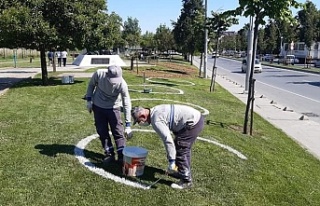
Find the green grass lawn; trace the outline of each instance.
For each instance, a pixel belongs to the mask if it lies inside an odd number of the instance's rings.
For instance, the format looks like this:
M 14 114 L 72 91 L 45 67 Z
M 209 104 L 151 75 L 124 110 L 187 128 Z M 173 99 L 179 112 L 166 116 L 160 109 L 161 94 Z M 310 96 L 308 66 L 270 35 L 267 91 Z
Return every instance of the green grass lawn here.
M 254 116 L 254 131 L 252 137 L 242 134 L 245 105 L 217 84 L 214 94 L 209 92 L 210 81 L 199 78 L 186 78 L 182 80 L 194 82 L 195 86 L 170 84 L 170 87 L 184 90 L 184 95 L 131 92 L 131 99 L 152 98 L 169 100 L 137 100 L 132 102 L 133 106 L 138 105 L 150 107 L 163 103 L 172 103 L 171 100 L 198 105 L 207 109 L 211 113 L 205 118 L 210 121 L 201 134 L 201 137 L 232 147 L 246 156 L 247 160 L 242 159 L 233 153 L 219 146 L 198 140 L 193 147 L 192 166 L 194 186 L 191 190 L 178 191 L 170 188 L 170 184 L 176 180 L 163 174 L 163 170 L 167 167 L 165 152 L 162 142 L 156 134 L 152 133 L 135 132 L 134 137 L 127 145 L 145 147 L 149 152 L 146 163 L 145 173 L 141 178 L 142 183 L 150 184 L 160 177 L 164 178 L 154 188 L 147 190 L 131 187 L 100 176 L 90 171 L 79 162 L 74 153 L 75 145 L 84 138 L 96 133 L 93 123 L 93 116 L 86 111 L 85 102 L 81 99 L 85 93 L 88 79 L 75 78 L 75 83 L 62 85 L 60 79 L 50 78 L 50 86 L 40 86 L 41 81 L 38 77 L 19 84 L 0 97 L 0 151 L 1 155 L 0 174 L 0 205 L 122 205 L 224 205 L 228 206 L 297 205 L 320 205 L 320 165 L 318 160 L 308 153 L 282 132 L 257 115 Z M 99 141 L 96 139 L 88 143 L 84 151 L 85 156 L 98 167 L 112 174 L 122 177 L 120 166 L 113 165 L 107 166 L 102 165 L 102 151 Z M 137 77 L 135 71 L 124 70 L 124 77 L 130 85 L 143 83 L 142 77 Z M 180 82 L 182 78 L 169 80 L 171 82 Z M 51 78 L 56 76 L 50 73 Z
M 18 58 L 15 63 L 14 60 L 9 58 L 4 59 L 0 59 L 0 69 L 7 68 L 15 68 L 13 67 L 20 68 L 28 68 L 41 67 L 40 57 L 34 57 L 30 63 L 30 58 Z M 68 57 L 70 58 L 67 58 L 67 64 L 71 64 L 73 62 L 73 58 L 72 57 Z

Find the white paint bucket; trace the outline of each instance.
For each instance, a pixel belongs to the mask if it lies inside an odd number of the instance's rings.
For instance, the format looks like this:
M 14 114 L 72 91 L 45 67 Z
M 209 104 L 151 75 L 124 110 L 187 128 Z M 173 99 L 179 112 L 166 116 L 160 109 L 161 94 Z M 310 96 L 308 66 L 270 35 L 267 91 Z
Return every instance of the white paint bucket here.
M 145 163 L 148 152 L 145 148 L 140 147 L 128 146 L 123 149 L 124 161 L 123 170 L 123 174 L 127 176 L 142 176 L 144 172 Z
M 73 75 L 70 75 L 66 76 L 62 76 L 62 83 L 65 84 L 70 84 L 74 83 L 74 76 Z

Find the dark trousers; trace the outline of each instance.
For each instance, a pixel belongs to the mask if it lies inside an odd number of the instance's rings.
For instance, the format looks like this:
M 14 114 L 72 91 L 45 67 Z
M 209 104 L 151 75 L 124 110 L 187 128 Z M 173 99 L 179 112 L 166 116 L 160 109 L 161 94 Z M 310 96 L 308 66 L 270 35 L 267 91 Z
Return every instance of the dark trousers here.
M 52 63 L 52 58 L 50 56 L 48 59 L 48 65 L 49 67 Z
M 58 58 L 58 66 L 61 67 L 61 58 Z
M 66 64 L 67 59 L 66 58 L 62 58 L 63 62 L 63 65 L 65 68 Z
M 186 128 L 176 133 L 174 133 L 175 137 L 174 144 L 175 142 L 176 152 L 176 164 L 178 168 L 179 176 L 184 180 L 190 182 L 192 181 L 191 168 L 191 148 L 193 144 L 202 130 L 204 126 L 204 118 L 202 115 L 198 123 L 191 128 L 189 129 Z
M 109 126 L 116 145 L 116 146 L 118 157 L 122 158 L 123 156 L 122 152 L 125 145 L 125 142 L 123 124 L 121 118 L 121 114 L 120 109 L 106 109 L 93 105 L 93 108 L 95 124 L 96 130 L 99 135 L 99 138 L 106 155 L 114 155 L 115 153 L 112 141 L 109 132 Z

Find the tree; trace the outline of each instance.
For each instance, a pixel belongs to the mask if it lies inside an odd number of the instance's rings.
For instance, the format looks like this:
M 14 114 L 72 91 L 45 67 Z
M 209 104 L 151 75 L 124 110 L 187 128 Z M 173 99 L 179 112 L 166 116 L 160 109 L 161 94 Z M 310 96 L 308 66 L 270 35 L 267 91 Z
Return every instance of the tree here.
M 320 40 L 320 8 L 318 11 L 316 29 L 316 41 L 319 42 Z
M 247 50 L 247 36 L 248 28 L 249 28 L 246 24 L 244 27 L 237 32 L 238 42 L 238 47 L 240 51 L 244 51 Z
M 253 0 L 255 1 L 249 0 L 239 0 L 239 7 L 232 11 L 229 12 L 234 15 L 242 15 L 246 17 L 250 16 L 254 17 L 254 28 L 253 49 L 252 62 L 255 62 L 256 47 L 258 35 L 258 30 L 260 25 L 265 25 L 265 17 L 268 17 L 272 19 L 278 19 L 286 21 L 294 21 L 291 9 L 292 7 L 297 8 L 301 7 L 303 5 L 295 0 Z M 249 84 L 249 88 L 246 108 L 244 124 L 244 133 L 247 134 L 247 127 L 249 111 L 252 102 L 253 96 L 252 92 L 253 76 L 254 64 L 252 64 L 250 69 Z
M 298 14 L 298 18 L 300 21 L 300 41 L 304 41 L 309 51 L 308 57 L 310 54 L 311 47 L 317 35 L 316 30 L 317 32 L 316 26 L 318 22 L 318 12 L 315 5 L 311 1 L 307 1 L 305 9 L 299 11 Z M 308 63 L 307 66 L 308 68 Z
M 265 30 L 266 35 L 266 39 L 265 39 L 268 44 L 266 47 L 267 52 L 271 54 L 273 54 L 275 50 L 277 47 L 277 39 L 279 35 L 277 35 L 278 33 L 277 28 L 274 22 L 270 20 L 268 25 L 266 25 Z
M 146 33 L 142 35 L 141 40 L 141 44 L 140 44 L 143 49 L 144 50 L 148 50 L 150 51 L 155 50 L 157 45 L 156 44 L 155 36 L 152 32 L 148 32 L 148 30 Z
M 189 53 L 191 56 L 191 66 L 193 63 L 193 56 L 196 50 L 200 51 L 203 47 L 204 31 L 203 24 L 204 26 L 204 11 L 203 0 L 182 0 L 183 6 L 181 13 L 177 21 L 172 23 L 174 28 L 173 29 L 174 38 L 178 48 L 185 56 L 186 58 Z M 202 48 L 198 48 L 201 44 Z
M 103 48 L 104 49 L 119 48 L 124 47 L 124 41 L 122 38 L 122 21 L 121 17 L 117 14 L 113 12 L 109 15 L 107 15 L 104 26 L 101 30 L 103 37 L 98 43 L 99 49 Z
M 292 22 L 293 21 L 288 21 L 279 19 L 277 20 L 273 20 L 273 21 L 281 33 L 281 34 L 283 38 L 283 42 L 288 42 L 286 43 L 295 42 L 298 40 L 298 35 L 300 32 L 299 23 L 298 25 L 298 20 L 296 17 L 296 20 Z M 280 44 L 281 39 L 279 39 L 278 42 Z M 279 35 L 280 37 L 280 34 Z
M 175 47 L 175 43 L 172 31 L 171 32 L 170 28 L 165 25 L 163 25 L 161 24 L 156 30 L 156 32 L 154 36 L 155 41 L 157 46 L 157 49 L 161 51 L 167 51 L 170 49 L 174 49 Z
M 223 33 L 223 31 L 227 31 L 229 27 L 230 27 L 234 24 L 238 24 L 238 20 L 227 12 L 228 13 L 224 13 L 214 12 L 213 11 L 211 12 L 212 16 L 208 21 L 209 31 L 210 34 L 210 31 L 215 33 L 216 35 L 216 46 L 215 51 L 218 52 L 219 50 L 219 39 Z M 214 91 L 216 68 L 216 59 L 218 58 L 215 58 L 214 61 L 214 65 L 213 65 L 211 81 L 210 88 L 210 92 Z
M 110 13 L 112 14 L 107 14 L 107 16 L 106 20 L 104 24 L 105 25 L 103 29 L 101 31 L 103 34 L 103 39 L 99 43 L 99 47 L 94 50 L 106 49 L 110 50 L 111 49 L 115 50 L 116 49 L 124 48 L 125 46 L 125 42 L 123 38 L 122 37 L 122 19 L 119 15 L 114 12 Z
M 127 43 L 129 47 L 134 47 L 139 45 L 141 36 L 141 28 L 139 27 L 139 23 L 138 19 L 130 17 L 128 17 L 127 21 L 124 22 L 123 30 L 122 35 L 123 38 Z
M 258 35 L 258 40 L 257 49 L 259 52 L 257 53 L 261 54 L 265 53 L 265 51 L 267 44 L 266 46 L 265 35 L 265 31 L 262 27 L 260 30 L 259 28 Z
M 234 35 L 222 35 L 221 37 L 222 41 L 220 42 L 219 43 L 220 47 L 219 45 L 219 51 L 224 50 L 236 50 L 237 44 L 236 46 L 237 40 L 237 36 L 236 34 Z M 215 45 L 216 47 L 216 43 L 215 41 Z
M 40 0 L 27 1 L 23 0 L 2 0 L 0 4 L 0 26 L 2 46 L 12 48 L 23 47 L 29 49 L 35 49 L 40 51 L 42 78 L 42 85 L 48 85 L 48 76 L 45 51 L 58 49 L 67 49 L 82 48 L 86 46 L 95 45 L 102 36 L 99 31 L 104 25 L 106 5 L 104 0 L 79 1 L 61 0 L 52 1 Z

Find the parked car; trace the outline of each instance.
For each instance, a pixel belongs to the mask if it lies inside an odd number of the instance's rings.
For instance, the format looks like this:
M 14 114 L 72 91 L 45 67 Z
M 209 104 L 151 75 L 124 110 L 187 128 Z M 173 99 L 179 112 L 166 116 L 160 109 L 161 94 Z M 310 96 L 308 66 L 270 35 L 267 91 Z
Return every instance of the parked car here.
M 261 73 L 262 71 L 262 67 L 261 62 L 257 59 L 256 58 L 254 65 L 254 72 L 257 73 Z M 243 59 L 242 62 L 241 70 L 244 74 L 246 72 L 248 67 L 247 63 L 247 59 Z
M 274 56 L 271 54 L 267 54 L 262 57 L 262 61 L 270 62 L 274 60 Z
M 212 58 L 219 58 L 220 55 L 218 54 L 220 53 L 214 52 L 212 54 Z
M 315 67 L 320 67 L 320 59 L 319 59 L 315 61 L 314 64 Z

